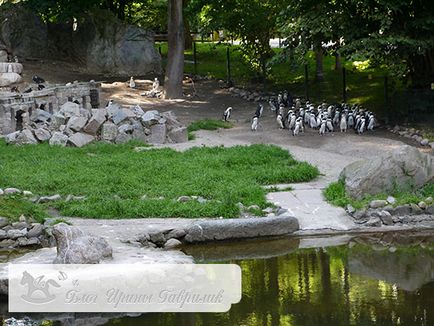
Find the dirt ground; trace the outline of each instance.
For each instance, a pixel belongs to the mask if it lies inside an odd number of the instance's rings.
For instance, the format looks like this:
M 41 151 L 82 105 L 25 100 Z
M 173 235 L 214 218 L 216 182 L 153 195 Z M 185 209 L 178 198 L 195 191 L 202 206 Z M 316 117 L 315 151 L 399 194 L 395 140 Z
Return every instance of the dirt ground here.
M 206 118 L 221 119 L 223 111 L 230 105 L 234 108 L 231 119 L 235 126 L 231 129 L 215 131 L 200 131 L 196 133 L 196 139 L 185 144 L 163 145 L 182 150 L 195 146 L 230 146 L 239 144 L 243 145 L 257 143 L 275 144 L 288 149 L 296 158 L 317 165 L 325 177 L 323 182 L 335 180 L 344 166 L 356 160 L 375 157 L 406 143 L 416 147 L 416 143 L 395 135 L 382 128 L 377 129 L 373 132 L 357 135 L 352 131 L 345 133 L 337 132 L 319 136 L 317 132 L 307 128 L 305 133 L 301 134 L 297 137 L 293 137 L 287 130 L 279 130 L 276 123 L 274 114 L 265 103 L 264 115 L 260 120 L 260 126 L 258 132 L 251 132 L 250 127 L 250 121 L 255 111 L 257 103 L 248 101 L 232 96 L 220 82 L 208 80 L 184 84 L 185 99 L 173 101 L 147 98 L 139 94 L 151 88 L 152 80 L 136 79 L 137 89 L 132 89 L 128 87 L 127 79 L 114 81 L 101 76 L 92 76 L 85 73 L 78 66 L 62 62 L 24 62 L 24 77 L 25 83 L 31 83 L 31 76 L 38 74 L 51 84 L 71 82 L 75 80 L 84 81 L 93 80 L 102 81 L 101 100 L 102 107 L 110 99 L 124 105 L 140 105 L 145 111 L 153 109 L 164 111 L 172 110 L 185 125 L 193 121 Z M 422 151 L 430 152 L 429 148 L 421 148 Z

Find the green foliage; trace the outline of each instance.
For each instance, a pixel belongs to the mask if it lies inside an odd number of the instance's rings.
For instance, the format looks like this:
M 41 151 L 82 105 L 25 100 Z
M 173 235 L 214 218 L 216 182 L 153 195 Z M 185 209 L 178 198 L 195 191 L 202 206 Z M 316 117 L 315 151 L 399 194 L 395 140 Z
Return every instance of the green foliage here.
M 264 209 L 268 205 L 265 198 L 266 191 L 260 185 L 308 181 L 318 176 L 318 170 L 306 163 L 295 161 L 288 152 L 275 146 L 255 145 L 246 147 L 240 146 L 229 148 L 218 147 L 210 148 L 193 148 L 184 152 L 178 152 L 169 149 L 151 150 L 140 152 L 133 151 L 136 144 L 115 145 L 99 143 L 82 148 L 67 148 L 53 147 L 43 144 L 35 146 L 9 147 L 0 142 L 0 188 L 11 186 L 31 191 L 35 194 L 44 195 L 60 194 L 64 198 L 69 194 L 86 196 L 87 200 L 81 201 L 59 202 L 53 205 L 65 216 L 77 216 L 95 218 L 178 217 L 235 217 L 240 213 L 236 203 L 241 202 L 247 206 L 255 204 Z M 209 201 L 201 203 L 193 200 L 183 203 L 177 202 L 177 198 L 182 195 L 193 196 L 202 196 Z
M 333 205 L 345 208 L 349 204 L 358 210 L 368 206 L 369 202 L 375 199 L 386 199 L 389 195 L 393 196 L 396 200 L 395 206 L 413 203 L 416 204 L 424 200 L 428 197 L 434 197 L 434 184 L 428 184 L 416 191 L 412 192 L 396 189 L 389 194 L 378 194 L 374 196 L 370 195 L 365 196 L 362 200 L 356 200 L 352 198 L 346 193 L 345 186 L 343 181 L 339 181 L 330 184 L 323 192 L 325 199 Z
M 233 127 L 233 126 L 230 122 L 226 122 L 221 120 L 205 119 L 201 120 L 199 120 L 192 123 L 188 126 L 188 140 L 194 140 L 195 138 L 194 132 L 200 130 L 216 130 L 221 128 L 224 129 L 228 129 Z
M 30 202 L 26 199 L 20 196 L 2 196 L 0 199 L 0 216 L 8 218 L 13 221 L 18 221 L 19 217 L 23 215 L 36 221 L 41 222 L 48 216 L 43 207 Z

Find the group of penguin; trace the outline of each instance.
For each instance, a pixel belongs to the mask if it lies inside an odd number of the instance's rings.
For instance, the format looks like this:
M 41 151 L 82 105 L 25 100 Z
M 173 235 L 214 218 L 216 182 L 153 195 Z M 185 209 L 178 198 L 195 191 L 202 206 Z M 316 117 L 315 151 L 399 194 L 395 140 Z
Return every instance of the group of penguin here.
M 328 105 L 324 103 L 316 107 L 311 103 L 307 101 L 303 107 L 300 99 L 293 100 L 291 96 L 286 92 L 278 94 L 277 98 L 270 98 L 269 103 L 271 111 L 275 113 L 277 125 L 281 129 L 288 129 L 294 137 L 305 131 L 306 126 L 313 129 L 318 130 L 320 135 L 337 130 L 342 132 L 346 132 L 351 129 L 354 129 L 356 133 L 361 134 L 366 131 L 370 131 L 374 129 L 376 122 L 375 117 L 373 113 L 365 110 L 360 106 L 356 104 L 350 106 L 346 103 L 335 105 Z M 259 103 L 251 122 L 251 130 L 256 132 L 260 125 L 258 120 L 263 116 L 264 106 Z M 229 107 L 224 111 L 223 118 L 226 122 L 229 119 L 233 109 L 232 107 Z
M 42 78 L 36 75 L 35 74 L 32 78 L 32 80 L 36 85 L 38 91 L 45 89 L 44 82 L 45 84 L 45 80 Z M 27 88 L 21 92 L 17 86 L 15 86 L 10 89 L 10 91 L 13 93 L 30 93 L 34 90 L 33 89 L 31 86 Z

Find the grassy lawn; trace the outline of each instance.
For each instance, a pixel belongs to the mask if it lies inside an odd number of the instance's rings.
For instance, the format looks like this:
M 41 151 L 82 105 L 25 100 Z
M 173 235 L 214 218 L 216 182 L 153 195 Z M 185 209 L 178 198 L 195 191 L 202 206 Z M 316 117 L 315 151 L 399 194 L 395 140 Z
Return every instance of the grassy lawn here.
M 428 197 L 434 197 L 434 184 L 428 184 L 422 188 L 415 192 L 409 192 L 395 191 L 390 194 L 380 194 L 373 196 L 367 196 L 361 200 L 356 200 L 347 195 L 343 181 L 337 181 L 339 182 L 332 183 L 324 190 L 323 194 L 327 201 L 336 206 L 345 207 L 349 204 L 357 209 L 361 209 L 367 207 L 372 200 L 377 199 L 381 199 L 385 200 L 389 195 L 394 197 L 396 200 L 395 206 L 413 203 L 416 204 L 424 200 Z
M 347 98 L 349 103 L 360 103 L 380 114 L 385 114 L 384 85 L 384 77 L 387 72 L 377 69 L 372 69 L 359 62 L 348 62 L 342 61 L 347 71 Z M 314 81 L 315 71 L 315 64 L 314 55 L 311 51 L 307 56 L 309 80 L 309 92 L 310 100 L 317 103 L 325 101 L 331 103 L 342 102 L 342 71 L 334 71 L 335 58 L 330 56 L 324 57 L 324 69 L 325 81 L 319 83 Z M 225 80 L 227 79 L 226 56 L 227 45 L 203 42 L 197 42 L 197 74 L 206 75 Z M 294 95 L 305 96 L 304 75 L 304 67 L 300 65 L 294 65 L 289 62 L 275 63 L 271 68 L 271 75 L 266 88 L 276 91 L 287 89 Z M 257 76 L 243 60 L 238 46 L 230 45 L 232 78 L 236 86 L 251 85 L 252 81 L 257 81 Z M 185 73 L 194 73 L 193 55 L 190 49 L 185 54 Z M 167 43 L 156 43 L 157 48 L 161 46 L 164 66 L 167 56 Z M 277 53 L 282 49 L 273 49 Z M 400 85 L 395 86 L 400 89 Z
M 229 148 L 217 147 L 209 148 L 205 147 L 195 148 L 180 153 L 170 149 L 152 149 L 142 152 L 133 151 L 137 143 L 129 143 L 124 145 L 96 144 L 81 148 L 69 148 L 51 147 L 45 144 L 19 147 L 6 146 L 2 140 L 0 146 L 0 188 L 13 187 L 30 191 L 39 196 L 58 194 L 65 198 L 68 194 L 86 196 L 86 201 L 61 201 L 54 204 L 64 216 L 72 216 L 94 218 L 180 217 L 237 217 L 240 211 L 236 204 L 240 202 L 247 206 L 256 204 L 263 208 L 268 207 L 265 196 L 266 192 L 261 186 L 270 184 L 281 183 L 303 182 L 311 180 L 319 174 L 318 169 L 306 163 L 295 161 L 288 152 L 275 146 L 259 145 Z M 39 217 L 44 206 L 30 204 L 22 199 L 2 207 L 0 214 L 12 217 L 24 214 Z M 177 197 L 184 196 L 201 196 L 208 200 L 205 204 L 194 200 L 186 202 L 177 202 Z
M 233 127 L 232 123 L 220 120 L 206 119 L 202 119 L 204 120 L 199 120 L 191 123 L 188 127 L 188 140 L 192 140 L 196 138 L 195 137 L 194 132 L 200 130 L 210 130 L 225 129 L 229 129 Z

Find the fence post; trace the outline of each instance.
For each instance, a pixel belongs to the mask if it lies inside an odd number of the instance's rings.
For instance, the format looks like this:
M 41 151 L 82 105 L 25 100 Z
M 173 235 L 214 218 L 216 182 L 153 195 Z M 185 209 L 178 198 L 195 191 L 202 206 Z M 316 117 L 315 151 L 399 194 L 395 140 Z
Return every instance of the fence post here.
M 226 53 L 227 55 L 227 83 L 228 87 L 234 86 L 233 85 L 233 84 L 231 76 L 231 69 L 230 54 L 230 50 L 228 45 Z
M 305 95 L 307 102 L 309 99 L 309 93 L 308 76 L 308 65 L 306 64 L 304 65 L 305 75 Z
M 344 66 L 342 69 L 342 70 L 343 90 L 342 88 L 343 94 L 343 102 L 346 103 L 347 101 L 346 84 L 346 70 Z
M 196 43 L 194 40 L 193 45 L 193 52 L 194 68 L 194 75 L 197 75 L 197 54 Z

